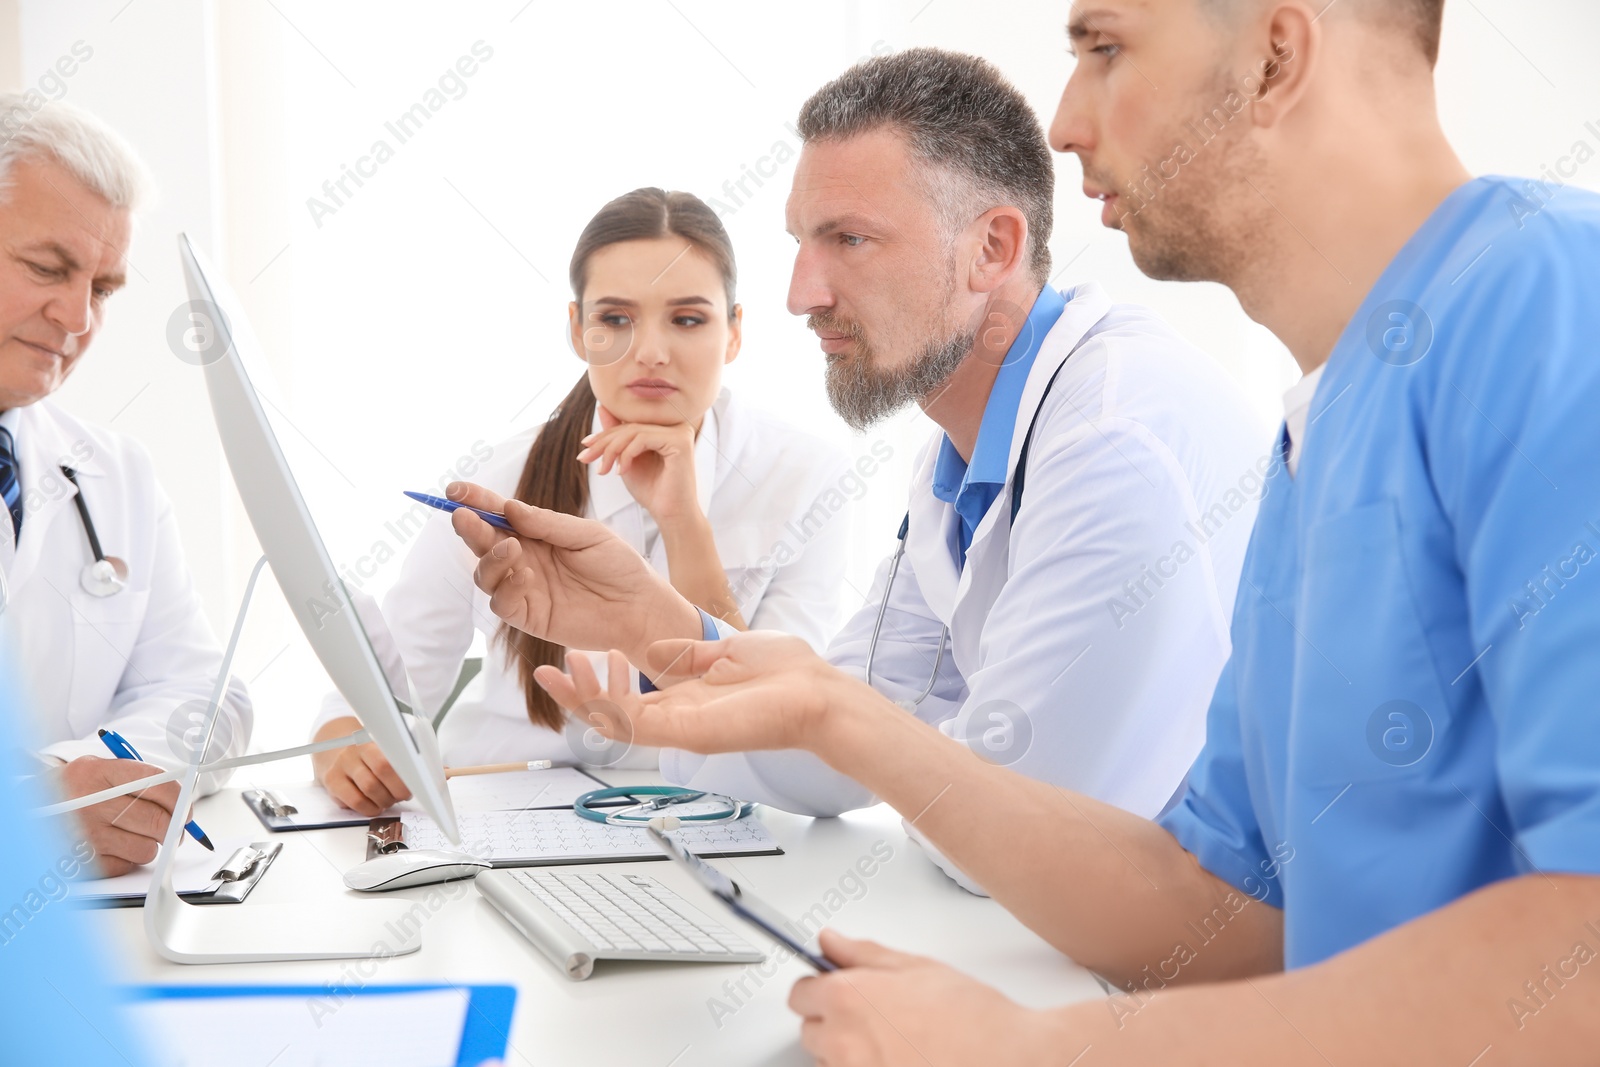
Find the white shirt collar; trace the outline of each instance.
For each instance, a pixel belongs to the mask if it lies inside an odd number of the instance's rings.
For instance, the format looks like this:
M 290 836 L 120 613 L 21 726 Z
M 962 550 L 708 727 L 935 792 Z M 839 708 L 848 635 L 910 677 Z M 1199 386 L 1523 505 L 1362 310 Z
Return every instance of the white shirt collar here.
M 1306 374 L 1285 393 L 1283 398 L 1289 446 L 1288 465 L 1291 477 L 1296 474 L 1308 430 L 1307 419 L 1317 386 L 1327 365 L 1323 363 L 1311 372 Z
M 728 394 L 725 389 L 717 402 L 707 411 L 696 439 L 694 452 L 697 498 L 703 514 L 709 514 L 719 455 L 718 445 L 720 430 L 718 412 L 721 402 Z M 625 508 L 638 505 L 624 483 L 622 476 L 615 469 L 603 476 L 597 472 L 598 464 L 590 464 L 588 471 L 588 495 L 594 518 L 605 523 Z M 591 426 L 592 432 L 599 432 L 601 428 L 598 411 Z

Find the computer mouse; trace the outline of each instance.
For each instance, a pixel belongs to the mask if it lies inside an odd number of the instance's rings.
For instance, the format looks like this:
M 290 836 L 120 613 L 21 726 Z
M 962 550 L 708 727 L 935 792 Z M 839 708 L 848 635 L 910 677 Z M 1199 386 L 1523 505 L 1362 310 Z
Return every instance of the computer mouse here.
M 481 871 L 490 868 L 491 863 L 465 854 L 440 850 L 401 849 L 392 853 L 377 856 L 346 871 L 343 879 L 348 888 L 366 892 L 385 891 L 474 877 Z

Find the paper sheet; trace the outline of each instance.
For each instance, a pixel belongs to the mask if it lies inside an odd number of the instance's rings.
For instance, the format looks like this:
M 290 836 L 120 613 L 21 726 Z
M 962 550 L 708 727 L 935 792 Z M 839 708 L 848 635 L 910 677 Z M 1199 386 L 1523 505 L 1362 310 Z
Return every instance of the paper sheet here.
M 562 810 L 501 811 L 461 813 L 457 820 L 461 838 L 460 846 L 451 845 L 432 818 L 421 812 L 406 812 L 400 815 L 408 847 L 466 852 L 504 867 L 532 863 L 567 863 L 630 858 L 657 859 L 664 855 L 642 827 L 610 825 L 585 819 L 570 809 Z M 732 822 L 684 823 L 675 833 L 686 848 L 698 855 L 733 855 L 777 852 L 777 844 L 760 820 L 753 815 Z M 709 813 L 722 807 L 714 804 L 684 804 L 674 811 L 682 815 Z
M 521 771 L 479 775 L 467 775 L 449 779 L 447 783 L 456 811 L 462 813 L 515 810 L 533 807 L 547 808 L 570 807 L 579 795 L 604 787 L 594 779 L 571 767 L 556 767 L 540 771 Z
M 469 998 L 465 991 L 438 990 L 434 991 L 359 995 L 203 997 L 158 998 L 133 1002 L 128 1013 L 152 1054 L 151 1062 L 173 1067 L 322 1067 L 332 1064 L 381 1064 L 385 1067 L 451 1067 L 457 1060 Z

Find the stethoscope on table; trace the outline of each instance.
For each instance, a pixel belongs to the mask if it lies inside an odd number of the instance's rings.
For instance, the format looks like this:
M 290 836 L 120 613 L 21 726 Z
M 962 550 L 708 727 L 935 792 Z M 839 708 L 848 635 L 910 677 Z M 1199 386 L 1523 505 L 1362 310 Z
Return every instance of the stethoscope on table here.
M 582 794 L 574 802 L 573 807 L 577 814 L 586 819 L 611 825 L 644 826 L 665 815 L 684 823 L 703 825 L 731 822 L 750 814 L 754 807 L 753 803 L 740 801 L 726 795 L 674 786 L 626 786 L 598 789 Z M 678 805 L 702 801 L 716 804 L 716 810 L 685 815 L 673 815 L 668 809 Z M 597 811 L 594 804 L 619 798 L 635 801 L 632 805 Z
M 62 465 L 59 469 L 72 485 L 76 491 L 74 500 L 92 552 L 95 558 L 83 568 L 80 574 L 80 584 L 85 591 L 97 597 L 109 597 L 122 592 L 127 587 L 128 569 L 126 563 L 119 558 L 105 556 L 74 468 Z
M 898 543 L 892 559 L 866 656 L 866 684 L 872 686 L 873 666 L 880 633 L 891 597 L 894 582 L 905 550 L 909 527 L 909 510 L 900 524 L 897 534 Z M 1063 360 L 1049 380 L 1036 407 L 1020 452 L 1013 477 L 1010 500 L 1010 519 L 1013 526 L 1020 508 L 1031 441 L 1044 401 L 1067 360 Z M 943 624 L 934 663 L 926 684 L 917 696 L 909 700 L 902 698 L 894 702 L 908 711 L 914 711 L 931 692 L 937 681 L 939 671 L 950 634 L 949 624 Z

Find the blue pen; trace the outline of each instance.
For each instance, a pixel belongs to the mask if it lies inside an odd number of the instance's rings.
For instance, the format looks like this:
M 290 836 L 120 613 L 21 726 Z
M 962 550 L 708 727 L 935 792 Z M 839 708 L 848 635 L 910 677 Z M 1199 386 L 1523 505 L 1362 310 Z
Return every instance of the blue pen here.
M 464 508 L 478 515 L 494 527 L 514 533 L 514 529 L 502 515 L 471 507 L 462 503 L 418 492 L 404 491 L 405 496 L 429 506 L 447 512 L 452 512 Z
M 117 732 L 101 728 L 97 734 L 117 759 L 129 759 L 144 762 L 135 749 Z M 194 820 L 190 820 L 185 825 L 185 830 L 200 844 L 209 850 L 215 851 L 214 845 Z

